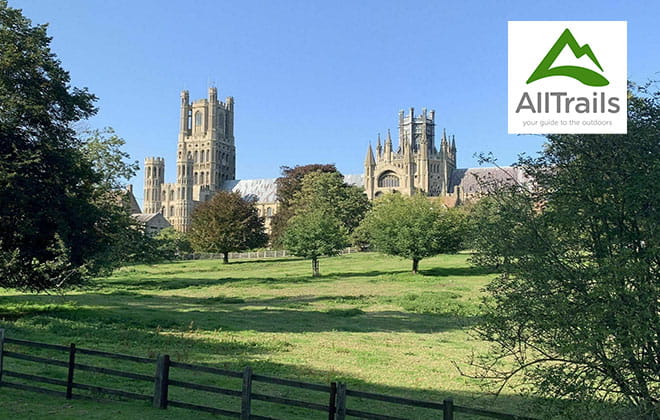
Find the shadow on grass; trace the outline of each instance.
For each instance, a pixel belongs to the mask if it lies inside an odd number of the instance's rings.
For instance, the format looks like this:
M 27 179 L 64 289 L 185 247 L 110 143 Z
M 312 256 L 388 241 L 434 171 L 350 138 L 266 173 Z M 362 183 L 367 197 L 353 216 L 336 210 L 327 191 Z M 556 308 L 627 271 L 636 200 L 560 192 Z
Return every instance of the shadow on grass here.
M 435 276 L 446 277 L 451 276 L 455 277 L 474 276 L 481 276 L 485 275 L 498 274 L 491 269 L 481 267 L 473 266 L 469 266 L 467 267 L 435 267 L 430 269 L 424 270 L 420 270 L 420 273 L 424 276 Z
M 283 286 L 289 284 L 322 283 L 344 278 L 373 278 L 390 276 L 407 272 L 404 270 L 384 271 L 332 272 L 316 277 L 309 275 L 283 275 L 277 278 L 268 276 L 264 277 L 236 277 L 204 278 L 159 278 L 139 279 L 98 280 L 91 284 L 88 289 L 98 290 L 108 286 L 130 290 L 170 290 L 216 286 L 243 287 L 248 287 L 261 285 L 270 286 Z M 167 272 L 172 275 L 175 272 Z
M 439 314 L 416 313 L 400 310 L 363 311 L 360 307 L 349 307 L 314 309 L 310 307 L 312 303 L 330 300 L 345 302 L 347 296 L 306 296 L 289 299 L 281 298 L 259 299 L 233 299 L 221 297 L 203 299 L 190 297 L 173 296 L 135 295 L 121 293 L 117 294 L 79 294 L 61 298 L 49 296 L 4 296 L 0 303 L 11 301 L 18 309 L 13 311 L 11 319 L 23 322 L 42 324 L 69 322 L 71 329 L 84 328 L 143 329 L 149 331 L 164 329 L 180 332 L 191 330 L 218 331 L 290 332 L 295 333 L 336 331 L 355 332 L 403 332 L 432 333 L 469 327 L 476 322 L 477 317 L 451 313 Z M 65 328 L 64 323 L 57 328 Z

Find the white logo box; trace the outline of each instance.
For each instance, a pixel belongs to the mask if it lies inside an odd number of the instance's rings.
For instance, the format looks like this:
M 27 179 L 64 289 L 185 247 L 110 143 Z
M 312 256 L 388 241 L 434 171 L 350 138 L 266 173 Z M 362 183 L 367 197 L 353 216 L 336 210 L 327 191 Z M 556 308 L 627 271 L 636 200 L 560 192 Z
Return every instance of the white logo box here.
M 516 134 L 625 134 L 627 130 L 627 21 L 508 21 L 508 133 Z M 583 67 L 603 76 L 610 82 L 605 86 L 589 86 L 572 77 L 562 75 L 545 77 L 527 84 L 529 79 L 567 28 L 582 51 L 577 54 L 587 51 L 586 46 L 590 47 L 602 70 L 585 54 L 578 58 L 566 44 L 549 68 L 569 66 Z

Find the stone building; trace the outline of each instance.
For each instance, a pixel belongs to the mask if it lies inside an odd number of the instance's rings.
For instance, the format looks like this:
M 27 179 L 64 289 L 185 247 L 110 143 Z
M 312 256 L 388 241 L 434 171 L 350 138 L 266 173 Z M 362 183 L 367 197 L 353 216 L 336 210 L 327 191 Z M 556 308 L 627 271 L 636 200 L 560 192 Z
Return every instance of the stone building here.
M 217 191 L 222 190 L 239 192 L 243 196 L 256 196 L 258 214 L 264 218 L 267 231 L 269 231 L 272 217 L 277 211 L 275 179 L 235 180 L 236 152 L 234 133 L 234 99 L 228 96 L 224 102 L 218 101 L 216 87 L 208 89 L 208 98 L 191 102 L 188 91 L 181 92 L 180 128 L 177 148 L 176 183 L 165 183 L 165 160 L 160 157 L 145 158 L 144 203 L 144 214 L 152 215 L 150 220 L 161 220 L 153 215 L 160 213 L 177 231 L 189 231 L 192 212 L 196 205 L 207 200 Z M 384 143 L 378 135 L 375 155 L 370 143 L 367 151 L 364 174 L 346 175 L 345 182 L 363 187 L 370 200 L 386 192 L 398 192 L 409 196 L 417 192 L 441 198 L 445 205 L 452 207 L 480 193 L 479 179 L 489 178 L 506 182 L 524 182 L 522 174 L 516 168 L 478 168 L 456 169 L 457 151 L 454 136 L 448 137 L 445 130 L 436 145 L 435 112 L 424 109 L 418 116 L 412 107 L 407 115 L 401 110 L 398 116 L 398 144 L 395 150 L 389 129 Z
M 178 139 L 176 169 L 176 183 L 165 183 L 165 162 L 163 158 L 157 157 L 146 158 L 145 164 L 144 213 L 161 213 L 178 231 L 188 231 L 193 209 L 196 204 L 206 200 L 216 191 L 221 189 L 225 181 L 235 179 L 235 171 L 236 153 L 234 139 L 234 99 L 228 96 L 224 102 L 218 101 L 216 87 L 211 87 L 208 91 L 208 98 L 190 102 L 188 90 L 181 93 L 180 127 Z
M 511 167 L 493 168 L 476 168 L 456 169 L 457 150 L 454 136 L 449 137 L 444 129 L 438 146 L 435 140 L 435 111 L 423 109 L 420 115 L 416 116 L 414 108 L 410 108 L 408 116 L 401 109 L 398 116 L 398 144 L 395 151 L 389 129 L 383 145 L 379 134 L 376 143 L 376 154 L 369 143 L 364 164 L 364 188 L 369 199 L 373 199 L 384 193 L 397 192 L 406 195 L 421 193 L 431 197 L 442 197 L 442 202 L 450 208 L 481 194 L 483 181 L 499 183 L 504 182 L 526 182 L 520 170 Z
M 451 175 L 456 168 L 456 149 L 454 137 L 450 140 L 444 131 L 438 148 L 435 143 L 435 111 L 423 109 L 419 116 L 415 116 L 414 108 L 410 108 L 409 115 L 405 116 L 403 111 L 399 111 L 398 128 L 398 148 L 394 149 L 389 129 L 383 146 L 380 136 L 378 136 L 375 156 L 370 143 L 366 154 L 364 185 L 367 196 L 372 199 L 386 192 L 398 192 L 407 195 L 419 192 L 432 196 L 440 196 L 448 194 Z

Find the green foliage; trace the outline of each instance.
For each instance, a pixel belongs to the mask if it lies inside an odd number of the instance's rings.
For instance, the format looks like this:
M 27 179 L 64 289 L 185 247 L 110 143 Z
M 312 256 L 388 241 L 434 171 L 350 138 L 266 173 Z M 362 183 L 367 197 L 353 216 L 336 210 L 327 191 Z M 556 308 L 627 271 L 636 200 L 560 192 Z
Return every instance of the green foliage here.
M 210 201 L 200 204 L 192 214 L 192 226 L 189 235 L 190 242 L 194 250 L 198 252 L 212 252 L 224 254 L 224 262 L 228 263 L 228 253 L 232 252 L 261 247 L 267 243 L 268 238 L 264 231 L 263 217 L 259 217 L 255 206 L 256 198 L 250 197 L 245 199 L 241 197 L 239 193 L 220 191 L 213 196 Z
M 302 180 L 307 174 L 315 172 L 332 173 L 334 172 L 339 173 L 334 164 L 309 164 L 307 165 L 298 165 L 292 168 L 285 166 L 281 167 L 282 176 L 276 180 L 277 188 L 277 197 L 278 209 L 277 213 L 273 216 L 271 226 L 271 244 L 275 247 L 281 247 L 284 234 L 289 220 L 295 213 L 293 206 L 294 196 L 302 189 Z
M 300 212 L 290 219 L 287 228 L 284 238 L 284 244 L 288 250 L 297 256 L 312 260 L 312 270 L 313 276 L 319 276 L 318 258 L 322 256 L 327 256 L 338 255 L 341 250 L 347 245 L 347 240 L 346 231 L 340 221 L 327 212 L 322 209 L 311 208 Z
M 81 282 L 87 277 L 112 267 L 118 262 L 117 245 L 125 240 L 130 220 L 123 210 L 115 192 L 108 189 L 108 179 L 96 171 L 86 152 L 85 143 L 80 141 L 71 126 L 97 112 L 93 105 L 95 97 L 85 89 L 71 88 L 69 75 L 51 51 L 45 25 L 33 26 L 18 10 L 8 7 L 7 2 L 0 0 L 0 203 L 0 223 L 3 227 L 0 232 L 0 286 L 38 291 L 63 287 Z
M 379 251 L 389 255 L 398 256 L 412 260 L 412 271 L 417 272 L 418 264 L 421 259 L 442 253 L 456 252 L 460 249 L 466 232 L 466 222 L 465 216 L 460 210 L 452 209 L 446 209 L 441 204 L 431 201 L 424 196 L 418 195 L 411 197 L 405 197 L 399 194 L 387 194 L 375 201 L 372 211 L 368 213 L 354 235 L 360 242 L 367 242 Z
M 318 171 L 309 173 L 301 179 L 300 188 L 289 202 L 289 211 L 295 215 L 289 219 L 283 240 L 284 246 L 295 254 L 312 260 L 312 269 L 314 277 L 319 275 L 318 258 L 323 255 L 336 255 L 348 244 L 347 235 L 356 227 L 370 206 L 368 199 L 362 190 L 356 187 L 345 184 L 341 174 L 337 172 L 322 172 Z
M 303 178 L 300 191 L 295 194 L 291 206 L 295 213 L 303 212 L 309 209 L 317 209 L 331 215 L 339 221 L 349 234 L 357 227 L 370 207 L 370 203 L 363 189 L 355 186 L 344 184 L 343 176 L 337 172 L 311 172 Z
M 117 135 L 112 127 L 106 127 L 102 130 L 95 129 L 83 131 L 80 135 L 83 139 L 83 153 L 86 159 L 92 163 L 94 171 L 102 177 L 101 184 L 109 190 L 120 190 L 126 185 L 122 180 L 128 181 L 136 174 L 139 169 L 139 165 L 138 161 L 129 162 L 130 155 L 120 149 L 125 145 L 125 140 Z
M 486 288 L 491 297 L 486 303 L 486 314 L 478 331 L 481 337 L 494 343 L 493 352 L 474 362 L 479 368 L 478 374 L 501 387 L 517 375 L 523 376 L 517 383 L 534 383 L 533 391 L 539 395 L 574 398 L 579 400 L 624 402 L 638 408 L 640 415 L 651 416 L 660 410 L 660 305 L 660 193 L 657 183 L 660 177 L 660 95 L 639 92 L 628 99 L 628 135 L 550 135 L 541 157 L 521 159 L 519 164 L 534 181 L 536 187 L 531 191 L 522 186 L 498 187 L 476 207 L 475 262 L 485 267 L 495 267 L 503 273 Z
M 193 249 L 189 239 L 184 233 L 176 231 L 174 228 L 170 227 L 161 230 L 154 238 L 157 244 L 158 253 L 168 260 L 176 259 L 185 254 L 189 254 L 193 252 Z

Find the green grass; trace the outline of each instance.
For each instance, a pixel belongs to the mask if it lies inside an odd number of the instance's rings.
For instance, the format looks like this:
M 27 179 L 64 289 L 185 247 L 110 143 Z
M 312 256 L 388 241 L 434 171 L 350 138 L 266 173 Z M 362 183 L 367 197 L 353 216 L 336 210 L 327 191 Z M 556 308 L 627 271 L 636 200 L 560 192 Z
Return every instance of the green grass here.
M 88 287 L 61 295 L 35 295 L 6 290 L 0 292 L 0 325 L 10 337 L 61 344 L 75 343 L 80 347 L 150 357 L 167 352 L 174 360 L 239 370 L 248 364 L 258 373 L 321 383 L 345 380 L 349 388 L 437 401 L 453 396 L 455 404 L 493 409 L 513 413 L 530 414 L 532 401 L 506 394 L 494 401 L 481 393 L 478 382 L 461 376 L 453 364 L 466 362 L 472 352 L 485 350 L 485 344 L 470 337 L 468 331 L 478 318 L 481 289 L 494 275 L 468 265 L 467 255 L 444 255 L 421 261 L 419 275 L 409 273 L 410 261 L 369 253 L 321 259 L 321 278 L 311 278 L 310 262 L 292 258 L 236 261 L 224 266 L 218 259 L 125 267 L 111 277 L 94 280 Z M 215 418 L 210 415 L 178 409 L 156 410 L 141 402 L 110 402 L 70 401 L 0 387 L 0 405 L 10 418 L 27 419 L 44 416 L 52 419 Z M 175 389 L 170 396 L 188 401 L 236 410 L 241 404 L 235 400 Z M 256 413 L 286 419 L 325 418 L 290 408 L 255 402 Z M 5 359 L 5 368 L 19 365 L 37 374 L 64 375 L 60 368 L 21 363 L 14 359 Z M 178 379 L 241 388 L 237 381 L 180 373 Z M 371 407 L 410 418 L 439 418 L 426 411 L 396 410 L 378 402 Z M 112 387 L 132 387 L 135 392 L 151 393 L 152 384 L 134 384 L 112 377 L 105 383 Z M 270 393 L 297 398 L 304 396 L 297 390 L 255 384 Z M 76 381 L 101 384 L 101 376 L 81 372 Z M 91 358 L 81 361 L 119 368 L 116 361 Z M 128 370 L 153 374 L 153 366 L 125 365 Z

